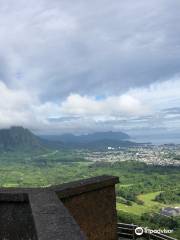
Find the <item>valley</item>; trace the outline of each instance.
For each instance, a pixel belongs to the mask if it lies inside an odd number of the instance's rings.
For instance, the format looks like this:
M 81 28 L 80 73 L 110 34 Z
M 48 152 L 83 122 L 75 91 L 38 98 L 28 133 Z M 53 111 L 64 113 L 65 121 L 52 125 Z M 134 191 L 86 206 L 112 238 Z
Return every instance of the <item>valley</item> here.
M 92 134 L 80 137 L 73 136 L 75 142 L 70 142 L 69 135 L 63 136 L 63 139 L 56 139 L 52 140 L 39 138 L 26 129 L 20 127 L 16 127 L 8 130 L 0 130 L 0 187 L 44 187 L 96 176 L 101 175 L 111 175 L 119 177 L 120 182 L 116 187 L 118 222 L 133 223 L 138 225 L 155 229 L 164 228 L 174 230 L 170 235 L 178 238 L 180 226 L 180 215 L 175 215 L 166 216 L 162 214 L 163 209 L 170 208 L 172 213 L 176 211 L 180 205 L 180 145 L 173 144 L 153 145 L 149 143 L 136 144 L 125 139 L 122 142 L 122 137 L 128 138 L 121 133 L 104 133 Z M 100 139 L 104 137 L 107 139 Z M 83 143 L 84 139 L 86 143 Z
M 171 217 L 171 219 L 160 215 L 160 212 L 163 207 L 174 206 L 180 206 L 180 201 L 166 204 L 155 200 L 156 197 L 162 192 L 168 191 L 172 192 L 176 189 L 180 189 L 180 184 L 179 165 L 167 164 L 154 164 L 138 161 L 135 157 L 133 160 L 133 155 L 128 153 L 133 150 L 126 148 L 127 154 L 124 153 L 125 149 L 123 149 L 123 154 L 120 150 L 116 151 L 91 152 L 83 149 L 79 150 L 65 150 L 59 149 L 47 150 L 44 152 L 27 153 L 23 152 L 0 152 L 0 187 L 34 187 L 43 186 L 43 187 L 95 176 L 105 174 L 117 176 L 120 178 L 120 182 L 117 186 L 116 192 L 117 196 L 117 208 L 119 221 L 123 222 L 140 224 L 145 227 L 147 226 L 155 229 L 160 227 L 167 228 L 172 228 L 172 224 L 175 224 L 174 231 L 171 235 L 177 237 L 179 232 L 180 217 Z M 157 224 L 154 219 L 157 219 L 157 214 L 160 219 Z M 173 150 L 169 149 L 169 153 Z M 124 158 L 124 154 L 127 156 Z

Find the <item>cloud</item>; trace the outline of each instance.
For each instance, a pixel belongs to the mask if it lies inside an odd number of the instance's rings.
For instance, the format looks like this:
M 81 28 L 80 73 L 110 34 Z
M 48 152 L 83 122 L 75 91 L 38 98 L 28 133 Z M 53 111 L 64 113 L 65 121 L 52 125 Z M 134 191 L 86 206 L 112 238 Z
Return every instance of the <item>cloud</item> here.
M 47 102 L 45 103 L 41 103 L 38 98 L 39 97 L 27 91 L 19 90 L 12 89 L 7 87 L 4 83 L 0 81 L 0 98 L 1 96 L 0 105 L 0 127 L 3 128 L 9 127 L 15 125 L 28 127 L 32 129 L 45 129 L 45 127 L 49 125 L 48 124 L 47 117 L 53 113 L 56 113 L 58 109 L 58 105 L 57 107 L 56 104 Z
M 123 129 L 150 127 L 161 125 L 166 128 L 180 128 L 176 112 L 167 113 L 164 109 L 178 108 L 180 102 L 179 97 L 180 83 L 180 34 L 179 23 L 180 19 L 179 10 L 180 6 L 179 1 L 157 0 L 148 1 L 137 0 L 135 4 L 133 0 L 114 1 L 110 2 L 106 0 L 68 1 L 55 1 L 42 0 L 38 1 L 32 0 L 28 1 L 22 0 L 0 0 L 1 7 L 0 12 L 1 25 L 0 32 L 0 116 L 0 128 L 12 125 L 24 125 L 36 131 L 62 132 L 69 131 L 93 131 L 99 129 Z
M 4 83 L 0 82 L 0 94 L 1 98 L 0 107 L 0 127 L 6 127 L 14 125 L 22 125 L 31 129 L 37 132 L 57 133 L 66 132 L 76 132 L 74 133 L 102 130 L 130 130 L 136 128 L 138 129 L 163 127 L 166 129 L 179 129 L 180 125 L 178 117 L 179 111 L 180 100 L 178 88 L 180 90 L 180 78 L 177 76 L 169 80 L 159 83 L 154 83 L 145 88 L 136 88 L 128 91 L 121 95 L 102 98 L 97 98 L 93 96 L 74 94 L 70 94 L 65 100 L 58 102 L 49 101 L 43 102 L 40 99 L 37 95 L 30 92 L 11 89 L 7 87 Z
M 137 114 L 138 115 L 145 114 L 146 110 L 142 105 L 139 100 L 129 95 L 125 95 L 109 97 L 106 98 L 101 100 L 96 100 L 95 98 L 86 96 L 81 96 L 77 94 L 72 94 L 62 103 L 61 110 L 63 113 L 68 114 L 83 116 L 104 116 L 124 116 Z
M 179 6 L 179 1 L 157 0 L 146 2 L 142 0 L 138 0 L 135 5 L 133 0 L 123 1 L 113 1 L 113 3 L 106 0 L 94 1 L 86 1 L 78 0 L 75 4 L 73 0 L 67 1 L 52 1 L 40 0 L 37 6 L 37 1 L 33 0 L 28 2 L 24 0 L 19 0 L 14 4 L 14 0 L 9 0 L 5 1 L 1 0 L 1 5 L 0 16 L 1 20 L 0 37 L 0 60 L 2 63 L 0 71 L 2 81 L 6 82 L 10 86 L 26 89 L 37 92 L 42 100 L 56 100 L 66 98 L 70 93 L 74 92 L 84 96 L 90 91 L 92 95 L 102 94 L 108 96 L 121 94 L 126 91 L 131 87 L 146 86 L 153 82 L 166 79 L 179 72 L 180 49 L 179 45 L 180 37 L 180 31 L 178 27 L 178 23 L 180 19 L 178 12 Z

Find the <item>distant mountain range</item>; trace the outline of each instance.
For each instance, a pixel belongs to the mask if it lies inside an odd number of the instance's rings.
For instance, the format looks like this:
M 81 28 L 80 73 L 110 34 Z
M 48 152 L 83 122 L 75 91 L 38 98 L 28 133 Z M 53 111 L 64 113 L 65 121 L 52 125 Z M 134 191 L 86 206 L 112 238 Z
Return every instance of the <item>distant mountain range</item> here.
M 81 135 L 65 134 L 56 136 L 52 135 L 46 136 L 40 136 L 44 139 L 51 141 L 59 142 L 63 143 L 65 148 L 77 148 L 96 149 L 107 149 L 108 146 L 118 147 L 119 146 L 127 146 L 135 144 L 128 141 L 127 140 L 131 138 L 126 133 L 120 132 L 114 132 L 110 131 L 108 132 L 99 132 L 88 134 Z
M 65 143 L 70 143 L 74 142 L 79 143 L 89 143 L 95 141 L 108 140 L 119 141 L 126 140 L 130 139 L 130 136 L 128 134 L 121 132 L 115 132 L 109 131 L 107 132 L 99 132 L 88 134 L 79 135 L 67 134 L 59 135 L 55 135 L 41 136 L 45 139 L 55 141 L 61 141 Z
M 56 135 L 42 136 L 40 137 L 49 141 L 53 141 L 57 143 L 56 144 L 59 142 L 63 143 L 64 147 L 69 148 L 76 148 L 97 149 L 101 149 L 106 150 L 109 146 L 117 148 L 118 147 L 125 147 L 138 145 L 139 144 L 129 141 L 130 137 L 128 134 L 121 132 L 115 132 L 109 131 L 107 132 L 98 132 L 89 134 L 77 135 L 70 134 Z
M 29 151 L 44 150 L 50 148 L 63 148 L 67 149 L 72 148 L 103 149 L 107 149 L 107 147 L 125 147 L 138 145 L 139 144 L 129 141 L 130 137 L 126 133 L 120 132 L 99 132 L 90 134 L 82 135 L 77 136 L 72 134 L 67 134 L 56 136 L 37 136 L 28 130 L 22 127 L 10 127 L 12 128 L 0 130 L 0 151 Z

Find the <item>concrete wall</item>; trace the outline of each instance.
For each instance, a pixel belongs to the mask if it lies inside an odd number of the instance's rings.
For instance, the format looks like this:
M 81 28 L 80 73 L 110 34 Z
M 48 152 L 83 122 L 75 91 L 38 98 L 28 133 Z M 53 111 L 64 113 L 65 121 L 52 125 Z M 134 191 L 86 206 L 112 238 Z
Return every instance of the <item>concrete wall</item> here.
M 22 188 L 0 189 L 0 239 L 13 240 L 71 240 L 117 240 L 117 223 L 115 193 L 115 184 L 119 181 L 117 177 L 107 176 L 98 177 L 82 180 L 56 186 L 45 188 L 31 188 L 26 189 Z
M 93 178 L 88 181 L 82 181 L 76 184 L 67 184 L 64 193 L 62 188 L 59 193 L 58 188 L 56 191 L 59 197 L 66 207 L 70 212 L 78 224 L 89 240 L 117 240 L 117 221 L 116 206 L 115 185 L 118 181 L 118 178 L 105 176 L 103 177 Z
M 19 201 L 14 202 L 8 201 L 10 202 L 5 202 L 1 201 L 0 204 L 0 239 L 13 240 L 37 240 L 36 235 L 36 231 L 34 227 L 33 217 L 32 216 L 30 206 L 28 202 L 17 202 Z
M 115 204 L 115 198 L 114 187 L 107 187 L 105 188 L 79 195 L 63 199 L 62 201 L 67 208 L 75 219 L 89 240 L 101 240 L 99 239 L 108 240 L 117 240 L 117 226 L 116 228 L 117 222 Z

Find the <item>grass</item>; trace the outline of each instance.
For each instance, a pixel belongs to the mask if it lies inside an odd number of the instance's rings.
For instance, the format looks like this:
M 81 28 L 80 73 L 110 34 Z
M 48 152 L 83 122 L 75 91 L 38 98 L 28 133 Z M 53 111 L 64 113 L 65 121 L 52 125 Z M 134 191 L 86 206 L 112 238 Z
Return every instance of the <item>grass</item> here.
M 147 207 L 148 205 L 150 208 L 153 204 L 153 206 L 157 205 L 157 202 L 154 201 L 155 197 L 159 195 L 161 192 L 162 191 L 157 191 L 159 192 L 153 192 L 145 194 L 142 194 L 138 196 L 138 199 L 143 201 Z
M 144 202 L 143 206 L 132 201 L 132 206 L 127 205 L 119 202 L 117 204 L 118 216 L 123 218 L 123 212 L 125 222 L 130 220 L 131 223 L 135 223 L 142 225 L 141 215 L 145 213 L 159 212 L 161 208 L 167 205 L 154 201 L 155 197 L 162 191 L 166 191 L 166 189 L 176 189 L 179 185 L 180 176 L 179 175 L 179 169 L 173 168 L 165 168 L 145 165 L 141 163 L 130 161 L 112 164 L 100 162 L 101 163 L 93 163 L 88 161 L 83 158 L 81 153 L 68 151 L 51 151 L 43 154 L 7 153 L 0 153 L 0 187 L 34 187 L 55 185 L 79 179 L 91 177 L 105 174 L 119 176 L 121 184 L 116 185 L 117 191 L 122 189 L 126 193 L 136 192 L 138 199 Z M 121 193 L 117 197 L 122 198 Z M 143 192 L 145 194 L 139 194 Z M 172 203 L 171 206 L 175 206 Z M 148 226 L 147 221 L 146 224 Z
M 117 203 L 117 210 L 119 210 L 133 214 L 140 216 L 141 215 L 145 213 L 160 212 L 158 211 L 164 207 L 173 206 L 180 206 L 180 204 L 172 204 L 168 205 L 155 201 L 154 202 L 155 197 L 161 193 L 160 191 L 156 191 L 158 192 L 153 192 L 145 194 L 141 194 L 137 196 L 139 200 L 143 201 L 145 203 L 142 205 L 140 205 L 134 202 L 132 202 L 132 206 L 129 206 L 125 204 L 121 203 Z
M 122 211 L 141 216 L 144 213 L 152 212 L 156 212 L 160 210 L 161 208 L 165 206 L 165 205 L 158 202 L 154 201 L 155 197 L 161 192 L 152 192 L 150 193 L 138 195 L 138 199 L 143 201 L 144 203 L 143 205 L 139 205 L 139 204 L 133 202 L 131 207 L 125 204 L 119 203 L 117 203 L 117 210 L 122 210 Z
M 126 188 L 134 185 L 132 184 L 121 184 L 120 186 L 124 188 Z

